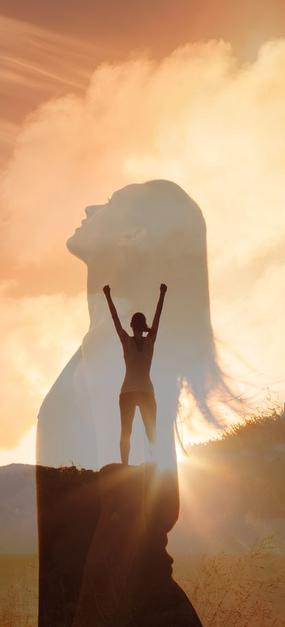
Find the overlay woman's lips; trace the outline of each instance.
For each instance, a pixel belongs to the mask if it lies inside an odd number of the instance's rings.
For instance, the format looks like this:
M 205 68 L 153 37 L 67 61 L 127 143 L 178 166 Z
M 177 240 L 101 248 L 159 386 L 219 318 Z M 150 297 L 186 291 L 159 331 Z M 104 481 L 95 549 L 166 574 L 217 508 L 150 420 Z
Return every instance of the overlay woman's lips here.
M 81 222 L 79 226 L 77 227 L 76 227 L 75 231 L 77 231 L 81 229 L 84 224 L 84 223 L 88 221 L 85 217 Z

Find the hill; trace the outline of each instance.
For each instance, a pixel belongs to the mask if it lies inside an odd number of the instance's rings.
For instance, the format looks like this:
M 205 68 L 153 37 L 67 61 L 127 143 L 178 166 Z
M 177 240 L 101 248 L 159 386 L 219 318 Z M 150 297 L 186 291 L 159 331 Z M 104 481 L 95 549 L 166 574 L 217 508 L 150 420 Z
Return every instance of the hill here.
M 270 536 L 277 551 L 285 551 L 285 491 L 284 484 L 285 462 L 285 418 L 284 413 L 273 412 L 249 419 L 243 424 L 234 426 L 219 439 L 191 447 L 188 452 L 188 456 L 180 466 L 180 484 L 181 504 L 180 519 L 171 537 L 171 550 L 175 553 L 215 553 L 225 551 L 231 553 L 247 552 L 256 544 Z
M 220 439 L 191 447 L 188 452 L 188 458 L 180 465 L 180 499 L 181 507 L 179 521 L 170 535 L 170 545 L 172 553 L 196 553 L 224 551 L 239 552 L 246 550 L 265 537 L 274 536 L 277 547 L 282 551 L 285 547 L 285 490 L 284 486 L 285 464 L 285 415 L 274 411 L 269 414 L 252 418 L 243 425 L 234 427 Z M 0 554 L 24 554 L 36 552 L 37 547 L 35 470 L 33 466 L 13 464 L 0 468 Z

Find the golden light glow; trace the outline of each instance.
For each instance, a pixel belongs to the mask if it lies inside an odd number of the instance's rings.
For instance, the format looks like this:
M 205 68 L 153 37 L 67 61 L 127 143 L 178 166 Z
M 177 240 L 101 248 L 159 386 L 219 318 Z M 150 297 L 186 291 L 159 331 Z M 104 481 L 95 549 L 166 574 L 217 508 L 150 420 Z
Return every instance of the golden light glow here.
M 5 166 L 0 182 L 1 204 L 6 217 L 2 250 L 5 279 L 2 284 L 1 321 L 4 325 L 2 348 L 3 415 L 0 463 L 5 463 L 6 450 L 15 451 L 21 439 L 34 426 L 38 408 L 45 392 L 80 342 L 87 328 L 87 313 L 83 291 L 84 274 L 66 252 L 64 242 L 81 219 L 84 205 L 105 200 L 114 190 L 127 183 L 162 177 L 176 180 L 200 205 L 207 222 L 212 319 L 219 353 L 230 375 L 241 382 L 242 393 L 253 396 L 257 403 L 267 398 L 268 389 L 284 399 L 283 360 L 283 298 L 281 286 L 284 281 L 284 166 L 285 39 L 262 45 L 256 61 L 240 65 L 229 44 L 213 41 L 179 48 L 160 62 L 141 56 L 124 63 L 100 67 L 94 73 L 84 96 L 69 94 L 44 103 L 13 135 L 15 151 Z M 215 429 L 200 419 L 188 396 L 183 391 L 179 420 L 184 443 L 203 441 L 215 435 Z M 184 417 L 191 411 L 191 429 L 186 430 Z

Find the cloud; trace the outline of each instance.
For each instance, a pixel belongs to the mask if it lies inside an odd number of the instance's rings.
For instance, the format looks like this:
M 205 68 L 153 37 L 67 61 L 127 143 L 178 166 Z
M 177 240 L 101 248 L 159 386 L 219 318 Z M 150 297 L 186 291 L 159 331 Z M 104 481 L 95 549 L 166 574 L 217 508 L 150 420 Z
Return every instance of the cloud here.
M 1 165 L 11 155 L 15 142 L 15 129 L 19 131 L 27 115 L 49 99 L 61 96 L 67 92 L 82 94 L 86 88 L 90 76 L 98 60 L 108 53 L 108 47 L 88 42 L 66 35 L 60 35 L 50 30 L 22 21 L 5 17 L 0 15 L 1 45 L 0 94 L 0 133 Z
M 1 391 L 1 422 L 0 449 L 12 448 L 17 445 L 22 435 L 34 425 L 40 404 L 44 396 L 68 360 L 81 343 L 82 336 L 87 329 L 87 315 L 85 298 L 81 293 L 75 297 L 66 297 L 63 293 L 52 296 L 44 296 L 33 298 L 12 299 L 2 298 L 0 319 L 2 332 L 0 365 L 2 382 Z
M 2 206 L 6 219 L 4 250 L 12 272 L 16 266 L 32 263 L 36 265 L 48 256 L 52 247 L 54 255 L 63 257 L 63 242 L 77 224 L 85 204 L 103 200 L 117 187 L 129 182 L 161 177 L 177 180 L 200 204 L 208 222 L 210 253 L 218 266 L 230 262 L 238 269 L 252 256 L 260 255 L 261 248 L 272 246 L 284 227 L 283 211 L 284 191 L 281 182 L 284 166 L 283 109 L 285 94 L 283 71 L 285 42 L 279 41 L 264 45 L 255 64 L 239 67 L 229 44 L 214 42 L 186 46 L 158 63 L 142 57 L 117 65 L 103 65 L 95 71 L 84 97 L 70 95 L 50 101 L 32 114 L 19 135 L 13 158 L 4 172 L 1 184 Z
M 23 319 L 36 328 L 39 340 L 50 333 L 42 299 L 50 297 L 55 312 L 64 309 L 52 292 L 65 292 L 70 304 L 82 286 L 82 274 L 73 275 L 69 268 L 80 266 L 66 254 L 64 242 L 81 220 L 84 206 L 105 200 L 116 189 L 126 184 L 159 177 L 175 180 L 198 202 L 206 218 L 208 233 L 210 285 L 214 326 L 217 335 L 235 350 L 260 373 L 264 372 L 264 381 L 274 381 L 281 378 L 282 288 L 284 281 L 284 255 L 281 243 L 285 233 L 284 192 L 285 140 L 284 112 L 285 98 L 285 40 L 269 42 L 261 48 L 255 62 L 239 65 L 229 44 L 213 41 L 185 46 L 158 62 L 143 55 L 120 64 L 102 64 L 93 74 L 85 94 L 72 93 L 48 101 L 30 115 L 17 137 L 13 157 L 3 170 L 0 187 L 2 212 L 4 216 L 3 259 L 3 277 L 10 300 L 3 302 L 6 307 L 21 307 L 17 318 L 9 316 L 9 332 L 16 336 L 28 355 L 30 336 L 26 332 Z M 20 381 L 8 368 L 16 369 L 12 350 L 7 372 L 24 397 L 29 382 Z M 66 331 L 71 339 L 80 336 L 72 327 Z M 26 427 L 32 424 L 30 409 L 27 413 Z M 15 435 L 24 431 L 16 426 L 10 429 Z M 7 404 L 12 395 L 13 384 L 7 395 Z M 36 366 L 39 356 L 35 353 L 32 361 Z M 6 415 L 16 415 L 16 407 Z
M 67 35 L 60 35 L 51 30 L 28 23 L 0 15 L 2 58 L 1 75 L 1 94 L 4 95 L 11 82 L 21 87 L 29 86 L 37 90 L 45 90 L 56 83 L 62 86 L 66 85 L 70 88 L 82 91 L 86 86 L 86 80 L 89 75 L 90 60 L 94 64 L 98 55 L 103 53 L 104 49 L 100 46 L 85 42 Z

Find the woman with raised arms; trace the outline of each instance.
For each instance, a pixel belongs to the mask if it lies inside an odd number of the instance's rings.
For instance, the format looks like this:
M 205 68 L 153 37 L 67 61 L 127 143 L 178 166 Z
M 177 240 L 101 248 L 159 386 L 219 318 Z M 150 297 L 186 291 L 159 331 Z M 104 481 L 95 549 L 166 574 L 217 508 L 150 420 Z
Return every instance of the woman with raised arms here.
M 145 315 L 137 311 L 132 317 L 130 325 L 133 331 L 133 336 L 129 335 L 123 328 L 111 296 L 111 288 L 107 285 L 103 288 L 114 324 L 123 348 L 126 371 L 124 380 L 121 388 L 119 400 L 121 420 L 121 430 L 120 447 L 122 463 L 127 464 L 129 457 L 131 433 L 136 407 L 139 407 L 148 440 L 152 446 L 155 442 L 156 430 L 156 402 L 153 385 L 150 376 L 150 372 L 155 342 L 165 295 L 168 287 L 164 284 L 160 285 L 160 295 L 151 329 L 147 325 Z

